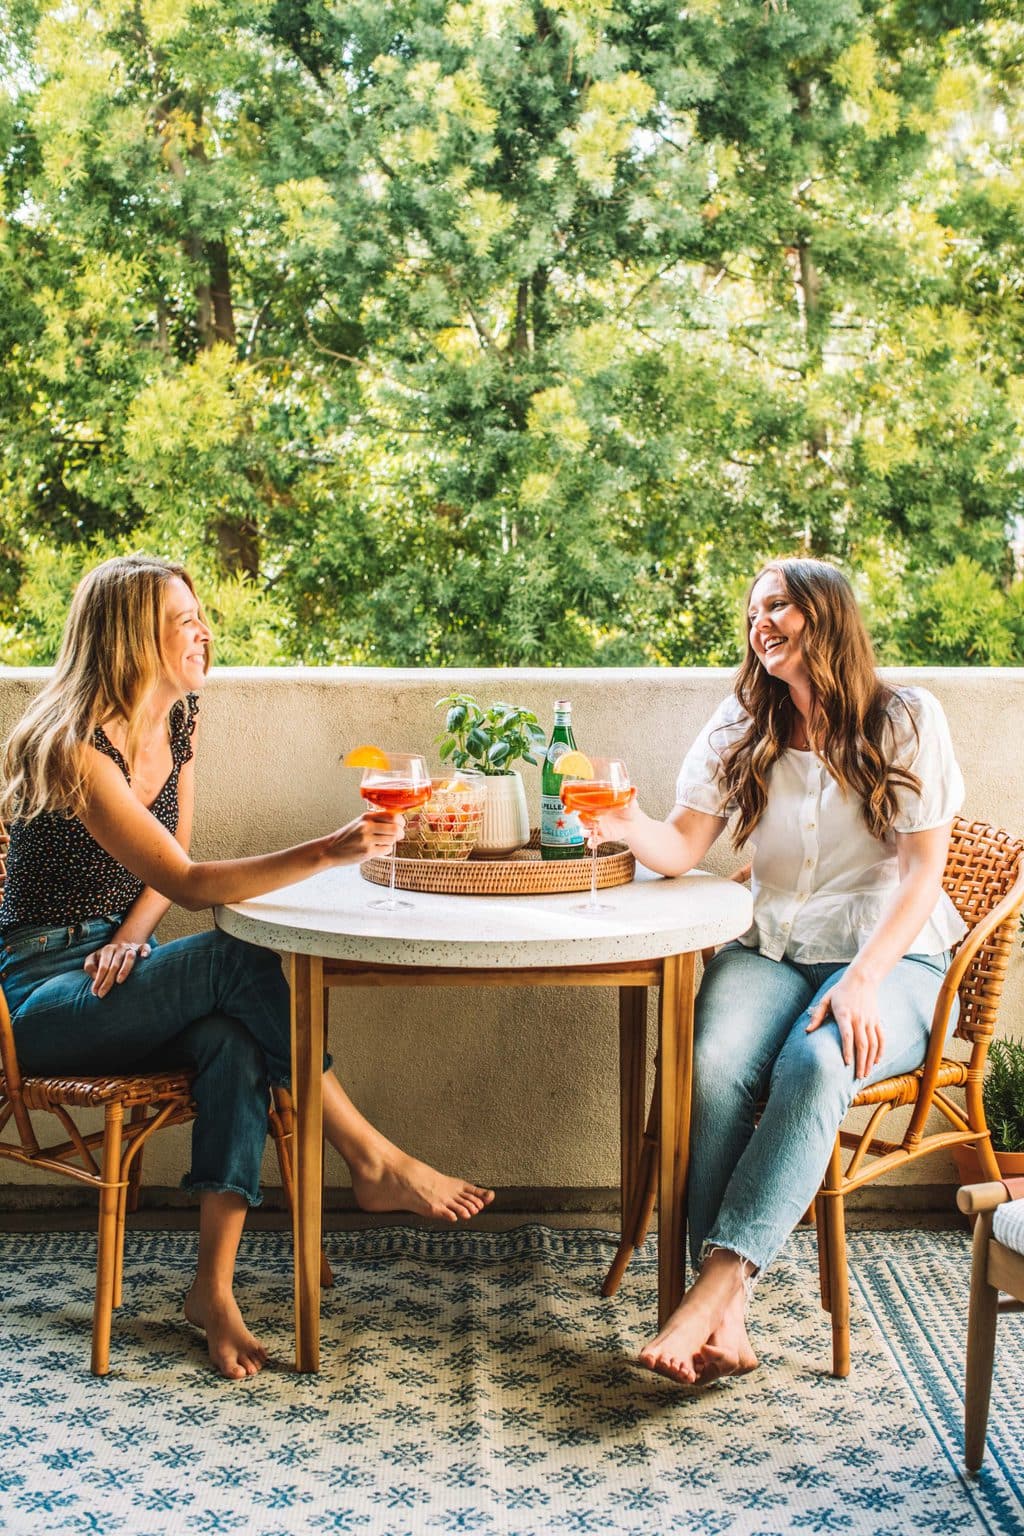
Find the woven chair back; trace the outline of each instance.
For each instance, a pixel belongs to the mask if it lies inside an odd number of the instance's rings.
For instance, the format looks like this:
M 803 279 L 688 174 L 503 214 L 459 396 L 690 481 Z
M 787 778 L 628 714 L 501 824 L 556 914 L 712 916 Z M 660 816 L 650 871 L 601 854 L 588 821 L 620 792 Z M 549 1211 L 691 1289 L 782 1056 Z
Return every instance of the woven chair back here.
M 1009 894 L 1024 872 L 1024 843 L 995 828 L 959 817 L 955 818 L 942 886 L 971 930 Z M 1001 994 L 1013 946 L 1017 919 L 1013 913 L 986 938 L 968 966 L 958 989 L 960 1012 L 955 1034 L 971 1042 L 990 1038 L 994 1033 Z

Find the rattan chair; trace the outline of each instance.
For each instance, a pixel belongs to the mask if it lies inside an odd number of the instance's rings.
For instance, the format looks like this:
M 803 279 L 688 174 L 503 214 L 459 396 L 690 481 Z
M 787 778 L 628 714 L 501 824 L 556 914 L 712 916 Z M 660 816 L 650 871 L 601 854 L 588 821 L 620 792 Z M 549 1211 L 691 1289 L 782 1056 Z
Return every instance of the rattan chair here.
M 861 1131 L 839 1132 L 815 1204 L 822 1306 L 832 1314 L 833 1374 L 842 1378 L 849 1374 L 849 1305 L 844 1202 L 846 1195 L 918 1158 L 962 1144 L 975 1144 L 986 1178 L 998 1178 L 982 1101 L 982 1078 L 1024 897 L 1024 843 L 985 823 L 955 818 L 942 884 L 970 930 L 956 950 L 935 1007 L 926 1059 L 919 1070 L 877 1082 L 857 1095 L 851 1108 L 871 1110 Z M 633 1250 L 644 1241 L 655 1202 L 658 1134 L 657 1119 L 658 1090 L 656 1085 L 632 1190 L 636 1191 L 623 1224 L 623 1238 L 602 1288 L 605 1295 L 615 1294 Z M 910 1106 L 913 1110 L 899 1141 L 882 1140 L 877 1133 L 887 1114 Z M 970 1046 L 966 1060 L 944 1054 L 951 1010 L 958 997 L 960 1008 L 955 1034 Z M 940 1129 L 926 1133 L 926 1123 L 934 1110 L 944 1121 Z M 955 1087 L 964 1089 L 964 1105 L 954 1103 L 947 1090 Z M 622 1113 L 629 1114 L 632 1108 L 623 1101 Z M 851 1153 L 844 1167 L 844 1148 Z
M 975 1219 L 967 1343 L 965 1406 L 965 1461 L 969 1472 L 979 1471 L 984 1455 L 993 1369 L 998 1314 L 1024 1310 L 1024 1177 L 1004 1181 L 969 1186 L 959 1189 L 957 1199 L 960 1210 Z
M 0 987 L 0 1158 L 63 1175 L 99 1190 L 96 1291 L 93 1314 L 91 1368 L 96 1376 L 108 1373 L 113 1308 L 121 1305 L 125 1217 L 137 1207 L 143 1148 L 150 1137 L 163 1128 L 185 1123 L 196 1117 L 192 1096 L 192 1075 L 186 1070 L 122 1075 L 38 1077 L 21 1075 L 7 1003 Z M 275 1088 L 268 1109 L 269 1127 L 275 1141 L 283 1186 L 290 1208 L 294 1208 L 291 1144 L 294 1123 L 290 1096 L 284 1089 Z M 40 1110 L 55 1117 L 66 1139 L 40 1146 L 30 1116 Z M 84 1131 L 76 1124 L 74 1110 L 103 1110 L 103 1129 Z M 5 878 L 6 831 L 0 822 L 0 892 Z M 321 1285 L 330 1286 L 333 1278 L 325 1256 L 321 1253 Z

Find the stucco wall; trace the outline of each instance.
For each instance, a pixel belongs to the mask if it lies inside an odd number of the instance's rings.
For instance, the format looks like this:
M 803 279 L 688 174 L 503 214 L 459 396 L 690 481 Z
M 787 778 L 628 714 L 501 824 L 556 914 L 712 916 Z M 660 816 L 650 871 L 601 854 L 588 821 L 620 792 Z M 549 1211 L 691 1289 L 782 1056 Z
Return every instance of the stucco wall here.
M 325 832 L 358 813 L 357 773 L 339 767 L 340 754 L 363 740 L 398 749 L 431 751 L 442 720 L 434 701 L 455 688 L 528 705 L 547 723 L 556 697 L 570 697 L 580 746 L 625 755 L 647 810 L 662 815 L 670 808 L 679 759 L 729 685 L 730 673 L 714 669 L 638 671 L 616 670 L 403 671 L 357 669 L 214 670 L 203 698 L 194 852 L 198 857 L 223 858 L 267 850 Z M 338 1070 L 358 1103 L 382 1129 L 425 1157 L 497 1187 L 600 1188 L 617 1184 L 616 1013 L 612 994 L 569 989 L 534 991 L 349 992 L 332 996 L 330 1039 Z M 968 789 L 965 812 L 1020 832 L 1024 825 L 1024 669 L 919 670 L 888 674 L 932 689 L 947 710 Z M 147 1153 L 147 1185 L 175 1185 L 187 1163 L 187 1131 L 160 1136 Z M 0 731 L 6 733 L 45 674 L 0 668 Z M 1001 1017 L 1006 1032 L 1024 1034 L 1024 955 L 1017 952 Z M 911 1183 L 954 1182 L 953 1169 L 928 1159 L 911 1172 Z M 166 938 L 204 926 L 209 918 L 174 912 L 163 927 Z M 725 845 L 713 849 L 708 866 L 727 873 L 738 861 Z M 538 815 L 540 771 L 526 768 L 527 793 Z M 344 1165 L 331 1154 L 326 1175 L 330 1184 L 347 1184 Z M 4 1162 L 0 1180 L 34 1182 L 36 1177 Z M 276 1169 L 267 1161 L 266 1180 L 277 1183 Z

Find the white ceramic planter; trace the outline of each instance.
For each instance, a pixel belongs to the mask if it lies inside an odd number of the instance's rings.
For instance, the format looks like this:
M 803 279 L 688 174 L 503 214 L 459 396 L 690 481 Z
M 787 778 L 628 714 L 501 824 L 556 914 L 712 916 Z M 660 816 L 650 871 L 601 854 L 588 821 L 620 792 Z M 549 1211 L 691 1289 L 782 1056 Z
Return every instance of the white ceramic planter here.
M 529 817 L 524 785 L 518 771 L 500 775 L 489 775 L 484 777 L 486 792 L 481 832 L 474 851 L 491 856 L 512 852 L 528 843 L 530 834 Z

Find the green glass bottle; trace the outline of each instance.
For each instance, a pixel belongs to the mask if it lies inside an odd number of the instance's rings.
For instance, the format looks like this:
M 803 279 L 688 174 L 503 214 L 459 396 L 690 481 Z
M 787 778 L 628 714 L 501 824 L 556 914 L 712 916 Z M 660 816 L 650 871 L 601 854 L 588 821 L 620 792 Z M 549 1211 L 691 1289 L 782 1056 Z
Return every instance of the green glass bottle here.
M 555 770 L 555 765 L 565 752 L 576 749 L 571 723 L 571 702 L 559 699 L 554 706 L 554 723 L 551 738 L 545 755 L 542 772 L 540 848 L 542 860 L 551 860 L 583 857 L 586 852 L 586 835 L 577 814 L 566 812 L 561 799 L 561 777 Z

